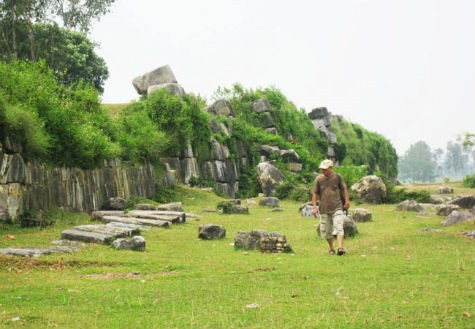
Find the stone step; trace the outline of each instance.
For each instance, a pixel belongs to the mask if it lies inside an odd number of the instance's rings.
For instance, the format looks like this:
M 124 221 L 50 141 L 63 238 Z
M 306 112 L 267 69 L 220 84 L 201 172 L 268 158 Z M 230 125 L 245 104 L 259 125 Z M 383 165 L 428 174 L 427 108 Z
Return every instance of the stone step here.
M 106 244 L 111 243 L 114 239 L 130 236 L 137 234 L 139 230 L 134 229 L 130 228 L 109 226 L 105 225 L 83 225 L 64 230 L 61 234 L 61 238 L 69 240 Z
M 174 224 L 178 223 L 182 223 L 186 222 L 186 213 L 182 212 L 168 211 L 149 211 L 137 210 L 133 210 L 128 213 L 129 217 L 144 218 L 158 220 L 162 220 L 169 221 Z
M 172 222 L 171 220 L 164 220 L 144 218 L 129 217 L 111 216 L 105 216 L 103 217 L 102 217 L 101 221 L 105 223 L 113 223 L 111 222 L 121 223 L 141 225 L 146 225 L 150 226 L 168 228 Z

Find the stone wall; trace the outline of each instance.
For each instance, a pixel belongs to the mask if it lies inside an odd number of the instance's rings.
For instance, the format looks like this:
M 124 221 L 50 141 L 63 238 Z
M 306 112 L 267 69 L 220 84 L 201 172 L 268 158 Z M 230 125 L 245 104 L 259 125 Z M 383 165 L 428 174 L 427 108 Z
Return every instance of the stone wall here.
M 126 167 L 118 160 L 110 161 L 101 168 L 87 170 L 76 168 L 49 168 L 37 162 L 25 162 L 20 153 L 5 153 L 9 151 L 3 148 L 0 152 L 0 220 L 8 220 L 15 221 L 23 214 L 27 212 L 35 212 L 39 210 L 46 210 L 53 207 L 61 207 L 68 210 L 86 212 L 100 209 L 103 203 L 110 197 L 120 197 L 127 198 L 131 196 L 152 197 L 155 192 L 155 172 L 153 166 L 145 165 L 134 167 Z

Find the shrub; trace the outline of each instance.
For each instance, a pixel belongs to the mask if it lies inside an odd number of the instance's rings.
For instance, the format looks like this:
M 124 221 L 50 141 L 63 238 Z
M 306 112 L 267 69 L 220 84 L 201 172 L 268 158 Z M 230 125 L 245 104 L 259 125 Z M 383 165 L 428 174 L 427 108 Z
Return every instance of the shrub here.
M 475 188 L 475 174 L 473 175 L 467 175 L 463 177 L 463 182 L 462 182 L 464 187 L 471 188 Z

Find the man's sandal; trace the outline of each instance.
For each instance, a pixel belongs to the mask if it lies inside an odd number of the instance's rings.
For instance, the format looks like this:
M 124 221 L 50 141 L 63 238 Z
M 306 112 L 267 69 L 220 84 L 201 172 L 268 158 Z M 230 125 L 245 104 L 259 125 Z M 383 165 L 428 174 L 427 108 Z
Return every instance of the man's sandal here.
M 346 255 L 344 254 L 346 253 L 345 250 L 343 248 L 338 248 L 338 253 L 337 251 L 338 256 Z
M 335 253 L 335 250 L 332 249 L 328 251 L 329 255 L 335 255 L 336 251 Z

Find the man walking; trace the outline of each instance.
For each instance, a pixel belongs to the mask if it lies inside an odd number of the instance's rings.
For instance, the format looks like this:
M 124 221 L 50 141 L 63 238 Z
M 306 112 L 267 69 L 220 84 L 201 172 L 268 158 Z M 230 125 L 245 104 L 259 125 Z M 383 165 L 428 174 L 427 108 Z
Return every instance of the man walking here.
M 345 182 L 341 176 L 333 172 L 333 161 L 326 159 L 321 162 L 319 167 L 323 173 L 316 177 L 312 191 L 312 195 L 313 215 L 320 217 L 320 234 L 322 238 L 327 240 L 329 247 L 329 254 L 333 256 L 336 252 L 339 256 L 345 255 L 345 251 L 343 247 L 343 243 L 344 233 L 343 226 L 346 216 L 343 211 L 350 208 L 348 192 Z M 335 251 L 333 240 L 335 234 L 337 239 L 338 247 L 337 251 Z

